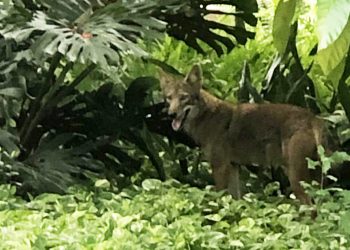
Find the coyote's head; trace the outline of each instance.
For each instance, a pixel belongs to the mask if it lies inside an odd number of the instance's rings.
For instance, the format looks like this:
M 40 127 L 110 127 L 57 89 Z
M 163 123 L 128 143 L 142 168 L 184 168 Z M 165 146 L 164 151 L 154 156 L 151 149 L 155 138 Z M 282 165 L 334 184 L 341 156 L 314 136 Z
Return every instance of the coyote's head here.
M 168 114 L 173 117 L 172 126 L 175 131 L 176 131 L 183 127 L 186 120 L 191 118 L 196 115 L 196 105 L 198 102 L 201 88 L 202 84 L 202 73 L 201 69 L 199 65 L 194 65 L 190 71 L 185 77 L 181 77 L 173 75 L 163 72 L 160 73 L 160 85 L 167 102 L 168 106 Z

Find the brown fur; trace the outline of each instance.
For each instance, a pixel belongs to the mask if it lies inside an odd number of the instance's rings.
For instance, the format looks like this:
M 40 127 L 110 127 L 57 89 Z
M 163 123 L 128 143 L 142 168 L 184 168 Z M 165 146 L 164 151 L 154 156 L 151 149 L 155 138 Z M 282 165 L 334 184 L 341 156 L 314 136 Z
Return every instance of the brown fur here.
M 289 179 L 292 189 L 298 199 L 305 204 L 311 204 L 311 200 L 300 185 L 300 181 L 310 181 L 311 177 L 305 157 L 317 158 L 317 145 L 326 143 L 323 137 L 323 122 L 306 109 L 286 104 L 241 104 L 235 105 L 218 99 L 201 88 L 202 82 L 202 75 L 200 67 L 195 65 L 185 78 L 172 76 L 163 72 L 160 77 L 161 87 L 169 105 L 169 114 L 175 116 L 173 125 L 174 129 L 180 129 L 179 124 L 181 124 L 181 128 L 199 144 L 206 158 L 211 164 L 214 178 L 217 189 L 228 189 L 231 194 L 237 198 L 241 196 L 238 165 L 245 165 L 256 164 L 260 166 L 282 166 Z

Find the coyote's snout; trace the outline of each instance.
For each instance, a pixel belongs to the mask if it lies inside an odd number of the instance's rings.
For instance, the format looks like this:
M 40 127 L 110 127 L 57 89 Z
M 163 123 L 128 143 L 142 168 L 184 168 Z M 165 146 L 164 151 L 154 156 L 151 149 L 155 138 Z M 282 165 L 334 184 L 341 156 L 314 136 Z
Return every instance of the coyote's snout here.
M 298 199 L 305 204 L 311 204 L 311 200 L 302 187 L 299 181 L 311 181 L 311 175 L 305 158 L 317 158 L 317 145 L 326 143 L 323 133 L 323 123 L 310 112 L 302 108 L 285 104 L 240 104 L 236 105 L 220 100 L 202 89 L 202 72 L 199 66 L 195 65 L 185 77 L 180 77 L 161 72 L 160 77 L 161 88 L 169 106 L 169 114 L 173 117 L 172 126 L 174 130 L 182 129 L 195 140 L 212 166 L 214 180 L 218 189 L 227 189 L 235 197 L 241 197 L 238 165 L 282 166 L 289 179 L 293 191 Z
M 192 107 L 191 106 L 191 105 L 182 105 L 181 100 L 172 100 L 171 97 L 167 97 L 168 103 L 172 103 L 169 108 L 168 114 L 173 118 L 172 124 L 172 128 L 176 131 L 180 129 L 185 121 Z M 171 108 L 171 105 L 176 105 L 175 107 Z

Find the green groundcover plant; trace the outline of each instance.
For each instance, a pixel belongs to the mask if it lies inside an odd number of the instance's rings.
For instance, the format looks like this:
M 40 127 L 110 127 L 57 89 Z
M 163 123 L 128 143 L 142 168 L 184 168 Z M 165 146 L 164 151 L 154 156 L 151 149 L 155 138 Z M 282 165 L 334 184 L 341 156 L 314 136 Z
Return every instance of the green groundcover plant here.
M 278 190 L 278 186 L 273 183 L 267 186 L 262 194 L 247 193 L 242 200 L 234 200 L 227 194 L 213 191 L 210 186 L 203 190 L 187 186 L 173 180 L 163 182 L 153 179 L 147 179 L 139 186 L 133 186 L 115 194 L 107 180 L 98 180 L 90 191 L 85 187 L 72 187 L 66 195 L 50 194 L 43 194 L 27 201 L 15 196 L 15 186 L 0 185 L 0 249 L 350 249 L 350 212 L 350 191 L 338 190 L 325 190 L 315 196 L 316 200 L 321 198 L 325 201 L 318 205 L 318 217 L 314 221 L 307 214 L 308 207 L 299 206 L 296 202 L 281 196 L 269 195 L 274 191 Z
M 337 188 L 324 189 L 310 184 L 307 188 L 314 199 L 318 215 L 314 221 L 310 217 L 311 207 L 301 206 L 298 201 L 282 195 L 278 183 L 270 183 L 264 188 L 266 181 L 260 178 L 257 186 L 253 178 L 242 179 L 249 192 L 240 200 L 234 200 L 225 192 L 215 192 L 209 185 L 207 165 L 201 162 L 198 151 L 151 133 L 145 116 L 162 101 L 158 90 L 157 65 L 169 65 L 183 73 L 194 63 L 201 63 L 205 76 L 205 87 L 220 98 L 236 102 L 263 101 L 291 103 L 310 108 L 327 119 L 341 147 L 337 150 L 347 151 L 349 144 L 350 95 L 349 88 L 350 59 L 349 54 L 350 35 L 349 0 L 319 0 L 313 7 L 300 0 L 260 1 L 217 0 L 115 1 L 75 0 L 69 5 L 64 1 L 40 0 L 30 1 L 6 0 L 0 2 L 0 68 L 0 183 L 12 183 L 0 186 L 0 249 L 269 249 L 350 249 L 350 191 Z M 331 164 L 348 159 L 340 152 L 329 158 L 320 148 L 318 161 L 309 161 L 309 167 L 321 166 L 326 177 Z M 235 7 L 224 10 L 210 10 L 212 20 L 205 20 L 203 16 L 209 13 L 203 6 L 222 2 L 231 3 Z M 222 23 L 231 16 L 236 16 L 238 21 L 228 27 Z M 99 178 L 91 188 L 89 180 Z M 171 179 L 164 182 L 152 178 Z M 166 30 L 169 36 L 160 36 Z M 317 22 L 310 17 L 317 15 Z

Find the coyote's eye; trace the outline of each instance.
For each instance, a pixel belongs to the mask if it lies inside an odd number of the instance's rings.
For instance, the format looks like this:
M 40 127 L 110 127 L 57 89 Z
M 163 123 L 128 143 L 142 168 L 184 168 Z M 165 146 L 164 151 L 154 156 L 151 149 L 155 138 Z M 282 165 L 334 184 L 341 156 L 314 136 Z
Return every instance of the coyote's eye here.
M 180 101 L 187 101 L 189 98 L 189 94 L 182 94 L 180 97 Z
M 173 99 L 172 98 L 171 95 L 167 95 L 166 97 L 166 101 L 169 102 Z

